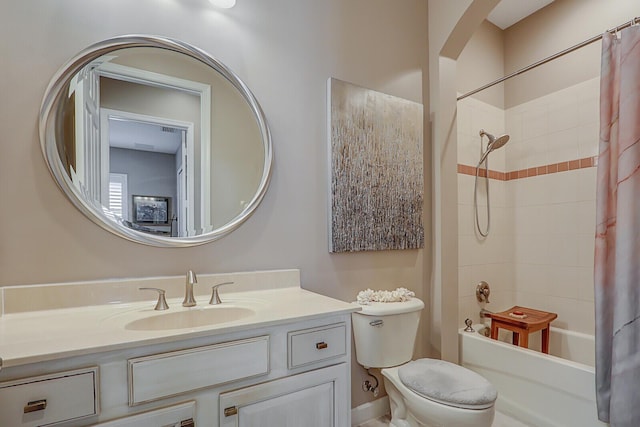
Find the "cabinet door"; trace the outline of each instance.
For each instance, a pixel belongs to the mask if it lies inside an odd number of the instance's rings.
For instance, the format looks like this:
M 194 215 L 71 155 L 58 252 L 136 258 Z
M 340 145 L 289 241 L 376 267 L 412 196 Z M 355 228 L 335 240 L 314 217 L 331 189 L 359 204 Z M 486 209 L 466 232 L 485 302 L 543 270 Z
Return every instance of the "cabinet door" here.
M 326 383 L 297 391 L 281 396 L 239 408 L 238 421 L 238 427 L 262 427 L 285 426 L 328 427 L 334 427 L 334 413 L 333 403 L 334 383 Z
M 347 381 L 347 363 L 337 365 L 249 387 L 220 395 L 220 427 L 226 427 L 346 427 L 350 426 L 350 408 Z

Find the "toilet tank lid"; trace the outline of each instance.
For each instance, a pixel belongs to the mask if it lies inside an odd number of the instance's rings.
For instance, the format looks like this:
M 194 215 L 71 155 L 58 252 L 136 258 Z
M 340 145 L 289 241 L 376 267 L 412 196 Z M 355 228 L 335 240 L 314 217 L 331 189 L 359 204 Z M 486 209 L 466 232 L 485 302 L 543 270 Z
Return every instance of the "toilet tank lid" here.
M 362 305 L 355 302 L 351 303 L 363 309 L 361 311 L 353 314 L 358 314 L 372 316 L 381 316 L 399 314 L 422 310 L 424 307 L 424 303 L 419 299 L 414 297 L 406 301 L 400 302 L 372 302 L 368 305 Z

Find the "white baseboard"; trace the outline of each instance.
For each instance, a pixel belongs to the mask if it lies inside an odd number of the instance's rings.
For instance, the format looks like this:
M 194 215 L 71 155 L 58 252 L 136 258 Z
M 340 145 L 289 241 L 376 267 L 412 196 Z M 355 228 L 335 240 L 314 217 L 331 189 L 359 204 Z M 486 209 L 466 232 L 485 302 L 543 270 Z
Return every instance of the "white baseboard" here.
M 373 419 L 378 418 L 390 413 L 390 409 L 388 395 L 373 401 L 365 403 L 351 410 L 351 426 L 357 426 Z

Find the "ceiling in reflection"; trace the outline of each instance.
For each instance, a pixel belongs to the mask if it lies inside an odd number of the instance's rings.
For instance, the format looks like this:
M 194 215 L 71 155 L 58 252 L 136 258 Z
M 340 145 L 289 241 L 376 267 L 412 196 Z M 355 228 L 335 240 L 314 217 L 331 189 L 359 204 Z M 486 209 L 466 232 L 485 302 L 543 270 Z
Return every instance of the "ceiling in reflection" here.
M 170 154 L 175 154 L 181 143 L 181 130 L 174 127 L 162 126 L 161 125 L 129 120 L 109 119 L 109 145 L 112 147 L 155 152 Z

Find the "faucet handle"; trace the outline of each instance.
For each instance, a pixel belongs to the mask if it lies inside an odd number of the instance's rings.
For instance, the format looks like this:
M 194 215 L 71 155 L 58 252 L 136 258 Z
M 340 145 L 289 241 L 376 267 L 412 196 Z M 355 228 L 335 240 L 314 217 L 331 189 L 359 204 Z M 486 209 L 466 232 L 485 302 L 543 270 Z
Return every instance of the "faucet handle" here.
M 219 296 L 218 288 L 221 286 L 225 285 L 234 284 L 234 282 L 230 281 L 229 282 L 225 282 L 212 286 L 212 291 L 211 300 L 210 298 L 209 304 L 214 305 L 220 304 L 222 302 Z
M 478 302 L 483 302 L 489 303 L 490 288 L 488 283 L 484 281 L 480 281 L 476 287 L 476 295 Z
M 158 299 L 155 307 L 154 310 L 167 310 L 169 307 L 166 301 L 165 295 L 165 291 L 164 289 L 149 287 L 140 287 L 139 290 L 148 290 L 157 291 L 158 293 Z

